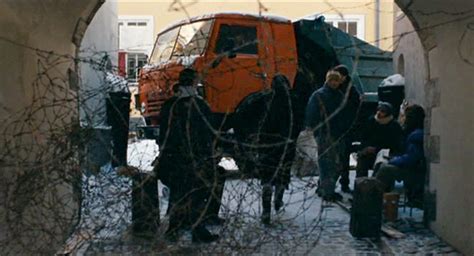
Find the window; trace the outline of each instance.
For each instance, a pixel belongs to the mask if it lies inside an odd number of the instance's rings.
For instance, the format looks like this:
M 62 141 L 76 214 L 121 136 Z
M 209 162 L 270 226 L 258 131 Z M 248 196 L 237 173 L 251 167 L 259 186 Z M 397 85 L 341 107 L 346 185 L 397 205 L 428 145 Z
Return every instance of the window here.
M 141 21 L 143 22 L 127 22 L 127 26 L 147 26 L 148 23 L 146 22 Z M 119 25 L 122 25 L 122 22 L 120 22 Z
M 258 54 L 257 33 L 256 27 L 247 26 L 227 25 L 224 24 L 220 26 L 219 33 L 216 45 L 215 52 L 219 54 L 231 50 L 235 53 L 239 54 Z
M 145 65 L 147 60 L 147 56 L 145 54 L 141 53 L 128 53 L 127 56 L 127 80 L 130 82 L 136 82 L 138 81 L 140 69 Z
M 173 51 L 172 57 L 191 56 L 200 55 L 204 52 L 209 37 L 212 21 L 203 21 L 197 22 L 191 24 L 185 25 L 180 28 L 179 35 L 175 47 Z
M 200 21 L 174 28 L 158 36 L 150 61 L 155 64 L 175 58 L 187 56 L 198 56 L 203 54 L 208 42 L 209 37 L 212 24 L 213 21 L 210 20 L 206 21 Z
M 122 51 L 126 52 L 141 53 L 150 54 L 153 47 L 154 39 L 154 24 L 152 16 L 119 16 L 119 22 L 118 20 L 119 28 L 119 47 Z
M 326 19 L 326 23 L 339 29 L 349 34 L 357 37 L 360 39 L 364 40 L 365 36 L 365 19 L 363 15 L 344 15 L 343 17 L 336 15 L 325 15 Z
M 165 33 L 158 36 L 155 46 L 153 50 L 151 60 L 150 58 L 151 63 L 152 63 L 156 64 L 170 59 L 179 31 L 179 27 L 176 28 L 171 30 Z
M 357 22 L 342 22 L 342 21 L 337 23 L 337 27 L 341 30 L 353 36 L 357 36 Z

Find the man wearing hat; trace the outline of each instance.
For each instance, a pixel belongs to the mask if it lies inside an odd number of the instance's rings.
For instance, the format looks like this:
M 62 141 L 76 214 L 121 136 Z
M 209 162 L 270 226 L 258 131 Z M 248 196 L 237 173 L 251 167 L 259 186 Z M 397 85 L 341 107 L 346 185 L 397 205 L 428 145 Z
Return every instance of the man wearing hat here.
M 360 94 L 352 83 L 351 77 L 349 73 L 349 69 L 345 65 L 341 64 L 332 69 L 340 74 L 342 78 L 342 83 L 339 89 L 344 95 L 345 101 L 344 107 L 342 110 L 347 119 L 343 120 L 348 124 L 344 125 L 349 128 L 344 135 L 345 149 L 345 153 L 343 154 L 341 174 L 340 177 L 339 182 L 341 186 L 341 191 L 346 192 L 350 192 L 349 183 L 349 171 L 350 167 L 349 165 L 352 143 L 355 141 L 354 136 L 355 125 L 358 118 L 359 110 L 361 105 Z
M 376 113 L 372 118 L 371 116 L 362 131 L 361 145 L 362 149 L 358 154 L 357 167 L 357 177 L 363 177 L 368 176 L 368 170 L 372 168 L 376 159 L 377 153 L 382 149 L 390 149 L 390 155 L 399 154 L 402 148 L 403 134 L 401 126 L 393 117 L 393 108 L 391 104 L 387 102 L 379 102 Z
M 211 242 L 218 239 L 218 235 L 211 234 L 206 228 L 203 221 L 208 212 L 207 208 L 209 204 L 210 188 L 215 181 L 216 166 L 214 162 L 213 141 L 214 137 L 210 120 L 211 113 L 208 105 L 197 93 L 196 87 L 198 75 L 195 70 L 187 68 L 182 71 L 179 76 L 179 82 L 175 88 L 175 95 L 164 103 L 160 115 L 160 131 L 158 141 L 160 148 L 160 153 L 155 170 L 162 182 L 170 188 L 170 198 L 169 227 L 165 234 L 166 238 L 172 241 L 177 240 L 181 229 L 191 229 L 193 242 Z

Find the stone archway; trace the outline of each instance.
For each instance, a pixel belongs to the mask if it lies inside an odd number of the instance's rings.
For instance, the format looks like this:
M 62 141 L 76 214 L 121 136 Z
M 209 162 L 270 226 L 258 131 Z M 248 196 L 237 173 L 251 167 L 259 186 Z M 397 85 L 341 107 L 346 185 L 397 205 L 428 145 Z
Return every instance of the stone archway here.
M 425 218 L 430 227 L 440 236 L 464 253 L 470 255 L 474 253 L 474 200 L 472 196 L 474 189 L 472 185 L 474 179 L 472 154 L 474 137 L 474 114 L 472 81 L 474 80 L 474 47 L 471 42 L 474 37 L 474 2 L 468 0 L 444 1 L 416 0 L 396 0 L 397 5 L 401 8 L 410 21 L 416 33 L 421 47 L 411 46 L 411 52 L 421 51 L 422 59 L 416 59 L 416 54 L 407 54 L 408 49 L 396 49 L 395 54 L 404 54 L 405 68 L 407 79 L 407 86 L 412 79 L 412 88 L 406 88 L 409 94 L 412 89 L 411 98 L 424 106 L 427 112 L 425 144 L 426 153 L 429 163 L 429 184 L 427 192 Z M 410 69 L 410 63 L 424 63 L 416 69 Z M 401 37 L 409 35 L 403 33 Z
M 87 27 L 104 0 L 62 1 L 51 1 L 1 1 L 0 6 L 0 48 L 2 59 L 0 63 L 0 185 L 0 245 L 2 253 L 18 255 L 33 254 L 54 254 L 70 233 L 77 219 L 80 205 L 79 197 L 69 179 L 74 176 L 75 171 L 65 160 L 63 166 L 54 163 L 63 160 L 50 157 L 58 155 L 47 150 L 54 141 L 67 145 L 71 139 L 67 133 L 78 118 L 77 101 L 71 100 L 77 93 L 77 52 Z M 34 112 L 36 105 L 44 103 L 49 106 Z M 68 95 L 59 97 L 62 103 L 54 105 L 56 95 Z

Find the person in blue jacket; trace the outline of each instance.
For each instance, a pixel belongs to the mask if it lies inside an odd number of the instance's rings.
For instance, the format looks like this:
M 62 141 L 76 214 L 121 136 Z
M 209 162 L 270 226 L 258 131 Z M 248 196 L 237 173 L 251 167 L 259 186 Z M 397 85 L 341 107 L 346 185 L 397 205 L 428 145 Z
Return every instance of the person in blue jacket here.
M 325 85 L 313 93 L 310 98 L 306 109 L 305 122 L 305 127 L 308 132 L 313 132 L 318 146 L 318 162 L 320 170 L 320 175 L 319 186 L 317 192 L 324 200 L 329 201 L 341 200 L 342 196 L 335 192 L 336 182 L 343 167 L 344 155 L 346 153 L 344 135 L 349 130 L 350 123 L 345 120 L 350 118 L 347 111 L 344 111 L 344 100 L 345 96 L 343 92 L 339 90 L 342 80 L 340 73 L 332 70 L 327 73 Z
M 417 176 L 421 179 L 424 177 L 420 177 L 419 173 L 424 173 L 424 164 L 425 160 L 423 143 L 424 131 L 424 123 L 425 113 L 422 107 L 418 105 L 411 105 L 406 108 L 405 113 L 405 120 L 403 126 L 404 131 L 406 135 L 405 148 L 404 152 L 400 155 L 390 159 L 388 163 L 381 166 L 376 175 L 376 177 L 383 185 L 384 190 L 388 192 L 392 190 L 394 185 L 394 180 L 402 180 L 405 182 L 412 179 Z M 421 184 L 422 180 L 417 181 Z

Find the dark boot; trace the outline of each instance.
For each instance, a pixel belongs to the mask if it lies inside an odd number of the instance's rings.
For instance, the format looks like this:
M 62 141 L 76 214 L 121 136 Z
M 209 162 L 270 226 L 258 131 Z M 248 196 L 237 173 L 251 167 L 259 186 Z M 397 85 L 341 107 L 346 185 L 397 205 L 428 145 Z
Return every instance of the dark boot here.
M 211 216 L 205 220 L 205 223 L 209 225 L 223 225 L 225 223 L 225 219 L 221 218 L 217 216 Z
M 277 185 L 275 189 L 274 207 L 276 211 L 279 211 L 283 205 L 283 197 L 285 189 L 285 186 L 281 185 Z
M 204 227 L 205 226 L 199 225 L 201 226 L 198 226 L 192 230 L 192 242 L 195 243 L 201 243 L 199 242 L 205 243 L 209 243 L 215 241 L 219 239 L 219 235 L 212 234 L 209 230 Z
M 221 201 L 223 193 L 225 182 L 225 178 L 224 174 L 225 170 L 223 171 L 219 171 L 217 181 L 216 179 L 216 184 L 212 187 L 208 196 L 209 200 L 209 203 L 206 209 L 206 216 L 204 217 L 207 224 L 214 225 L 220 225 L 224 224 L 225 220 L 218 217 L 221 205 Z
M 323 195 L 323 200 L 331 202 L 340 201 L 344 200 L 343 199 L 342 195 L 341 195 L 338 193 L 334 192 L 334 193 Z
M 340 177 L 339 182 L 341 186 L 341 191 L 345 192 L 346 193 L 350 193 L 351 191 L 349 187 L 349 170 L 347 169 L 342 169 Z
M 272 189 L 271 185 L 264 185 L 262 189 L 262 215 L 261 219 L 262 223 L 267 225 L 270 224 L 271 212 L 271 205 L 272 193 Z
M 341 191 L 345 193 L 352 193 L 352 191 L 347 184 L 342 185 L 341 183 Z

